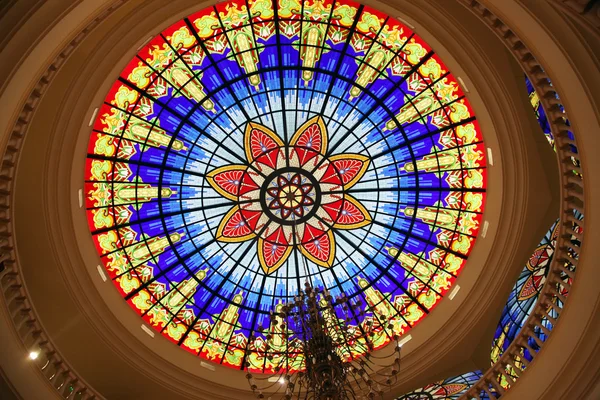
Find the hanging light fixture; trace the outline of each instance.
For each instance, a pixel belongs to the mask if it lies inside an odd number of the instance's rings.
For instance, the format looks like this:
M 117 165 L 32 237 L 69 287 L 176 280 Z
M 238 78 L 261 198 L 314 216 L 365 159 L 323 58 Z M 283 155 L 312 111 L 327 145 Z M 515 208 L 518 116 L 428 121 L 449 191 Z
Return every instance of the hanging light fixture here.
M 366 318 L 365 330 L 359 338 L 349 334 L 346 327 L 352 319 L 365 314 L 360 300 L 353 302 L 344 295 L 334 299 L 326 289 L 316 288 L 307 280 L 304 290 L 294 297 L 293 301 L 283 305 L 271 312 L 271 324 L 279 324 L 278 328 L 291 334 L 300 340 L 302 346 L 303 366 L 292 373 L 282 361 L 274 370 L 280 375 L 272 376 L 260 376 L 252 374 L 252 370 L 260 369 L 247 359 L 245 366 L 246 374 L 250 387 L 257 398 L 296 400 L 302 399 L 321 400 L 371 399 L 381 398 L 386 390 L 396 383 L 400 365 L 400 343 L 397 334 L 393 338 L 396 342 L 388 355 L 376 356 L 372 353 L 374 349 L 371 339 L 386 317 L 376 315 Z

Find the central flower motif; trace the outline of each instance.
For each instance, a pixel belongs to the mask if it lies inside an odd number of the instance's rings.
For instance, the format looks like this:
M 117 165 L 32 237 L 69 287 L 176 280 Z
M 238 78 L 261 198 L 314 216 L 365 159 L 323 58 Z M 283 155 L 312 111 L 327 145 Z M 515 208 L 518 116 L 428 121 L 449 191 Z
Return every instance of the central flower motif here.
M 290 173 L 284 172 L 275 178 L 272 183 L 267 189 L 267 203 L 268 209 L 281 219 L 286 220 L 291 218 L 293 220 L 300 219 L 305 216 L 305 211 L 308 212 L 315 207 L 315 186 L 302 172 Z
M 248 165 L 232 164 L 212 170 L 206 176 L 208 183 L 220 194 L 235 203 L 219 224 L 216 237 L 220 242 L 240 242 L 257 238 L 258 254 L 261 266 L 267 274 L 273 273 L 283 265 L 295 247 L 307 258 L 321 267 L 330 267 L 335 257 L 335 240 L 332 229 L 357 229 L 372 222 L 371 216 L 362 204 L 347 191 L 359 181 L 369 166 L 369 158 L 358 154 L 339 154 L 327 157 L 328 136 L 324 122 L 320 116 L 309 120 L 296 131 L 287 146 L 277 134 L 266 127 L 255 123 L 248 123 L 244 136 L 244 145 Z

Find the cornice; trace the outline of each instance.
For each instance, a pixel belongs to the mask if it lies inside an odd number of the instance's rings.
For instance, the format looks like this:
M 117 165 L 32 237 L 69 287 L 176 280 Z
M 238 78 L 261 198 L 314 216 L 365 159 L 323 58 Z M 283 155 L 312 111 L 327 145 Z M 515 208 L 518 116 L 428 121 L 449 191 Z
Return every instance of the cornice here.
M 515 385 L 516 379 L 509 375 L 508 368 L 519 378 L 536 360 L 537 355 L 542 351 L 546 343 L 552 341 L 551 333 L 558 321 L 567 301 L 566 295 L 571 289 L 579 261 L 581 247 L 584 242 L 584 222 L 573 217 L 575 212 L 584 212 L 584 185 L 580 167 L 573 167 L 573 162 L 581 163 L 576 141 L 570 138 L 571 127 L 564 124 L 568 118 L 557 92 L 549 84 L 550 80 L 533 54 L 522 40 L 501 20 L 483 4 L 475 0 L 461 0 L 465 6 L 489 26 L 507 46 L 528 75 L 548 116 L 555 141 L 561 174 L 561 218 L 556 250 L 546 282 L 534 311 L 527 320 L 518 336 L 501 357 L 461 399 L 468 399 L 484 391 L 493 399 L 497 398 L 490 392 L 491 388 L 502 394 L 507 390 L 498 384 L 497 378 L 500 374 L 506 378 L 509 388 Z M 529 351 L 534 361 L 528 362 L 522 358 L 521 352 L 525 350 Z M 535 351 L 530 347 L 531 339 L 538 344 L 539 350 Z M 548 314 L 548 309 L 553 309 L 559 316 L 552 316 Z M 540 340 L 540 331 L 549 338 L 544 341 Z M 565 277 L 571 278 L 567 284 Z M 555 302 L 557 298 L 562 302 Z
M 21 110 L 8 137 L 8 143 L 0 163 L 0 214 L 0 248 L 2 252 L 0 259 L 6 269 L 1 276 L 2 288 L 4 296 L 3 311 L 8 307 L 17 333 L 24 341 L 23 346 L 29 348 L 38 347 L 42 353 L 40 358 L 42 369 L 39 374 L 46 378 L 48 386 L 56 389 L 56 394 L 65 395 L 67 389 L 72 395 L 80 394 L 82 399 L 101 398 L 71 366 L 62 356 L 60 350 L 55 346 L 42 327 L 32 304 L 17 262 L 17 254 L 12 225 L 13 215 L 10 207 L 13 184 L 13 178 L 20 148 L 22 144 L 24 135 L 42 96 L 46 91 L 55 74 L 76 46 L 108 16 L 122 4 L 121 0 L 113 2 L 91 20 L 49 63 L 33 89 L 23 101 Z M 28 392 L 22 388 L 22 392 Z
M 600 66 L 600 60 L 594 50 L 585 39 L 576 26 L 586 25 L 584 21 L 586 16 L 573 12 L 578 6 L 583 10 L 583 5 L 577 5 L 571 1 L 567 3 L 560 0 L 545 0 L 548 4 L 541 5 L 534 0 L 517 0 L 521 10 L 536 22 L 552 40 L 555 46 L 560 48 L 561 53 L 571 65 L 581 81 L 587 81 L 590 71 L 580 70 L 576 58 L 580 54 L 588 54 L 593 57 L 596 71 Z M 551 64 L 543 59 L 538 59 L 538 63 L 543 70 L 546 64 L 547 75 L 551 78 Z M 532 54 L 539 53 L 536 41 L 529 41 L 529 50 Z M 564 21 L 571 29 L 557 31 L 555 27 L 559 21 Z M 598 45 L 595 49 L 600 49 L 600 28 L 593 30 L 593 38 L 597 40 Z M 589 99 L 594 102 L 594 97 L 591 86 L 585 86 L 585 90 Z M 513 28 L 515 34 L 520 37 L 517 26 Z M 596 5 L 594 9 L 600 13 L 600 6 Z M 552 81 L 560 82 L 554 77 Z M 501 11 L 490 9 L 497 13 Z M 538 57 L 544 57 L 540 53 Z
M 0 41 L 0 52 L 4 49 L 7 43 L 11 41 L 14 34 L 22 27 L 29 17 L 37 11 L 42 4 L 42 0 L 33 0 L 33 4 L 27 4 L 24 12 L 17 11 L 15 6 L 18 5 L 17 0 L 9 0 L 4 2 L 5 4 L 0 7 L 0 21 L 4 20 L 7 28 L 5 34 Z M 16 14 L 20 14 L 17 20 L 14 19 L 13 13 Z M 10 18 L 12 21 L 5 21 Z
M 553 5 L 567 14 L 596 37 L 600 41 L 600 5 L 597 4 L 593 6 L 591 10 L 584 14 L 585 4 L 580 1 L 576 1 L 572 0 L 568 1 L 562 0 L 549 0 Z

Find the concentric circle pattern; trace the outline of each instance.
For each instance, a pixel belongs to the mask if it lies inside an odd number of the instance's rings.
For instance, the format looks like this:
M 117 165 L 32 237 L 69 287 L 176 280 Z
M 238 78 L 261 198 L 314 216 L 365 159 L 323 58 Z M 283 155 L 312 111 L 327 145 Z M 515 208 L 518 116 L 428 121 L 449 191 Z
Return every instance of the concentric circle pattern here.
M 337 296 L 344 294 L 361 305 L 350 312 L 347 333 L 351 339 L 342 353 L 349 358 L 362 355 L 365 339 L 379 349 L 395 334 L 404 334 L 428 314 L 447 292 L 466 262 L 479 228 L 485 197 L 486 174 L 483 142 L 475 117 L 455 78 L 426 43 L 405 26 L 375 10 L 350 1 L 238 0 L 217 4 L 171 26 L 145 46 L 121 73 L 100 110 L 90 140 L 85 174 L 87 213 L 94 241 L 104 266 L 125 300 L 155 329 L 179 346 L 206 359 L 238 368 L 249 361 L 252 370 L 270 372 L 281 363 L 291 370 L 303 368 L 301 341 L 282 324 L 271 324 L 270 312 L 297 294 L 307 279 Z M 374 327 L 374 335 L 364 339 L 366 327 Z
M 320 201 L 320 194 L 316 195 L 315 188 L 318 184 L 315 183 L 313 177 L 308 176 L 301 170 L 288 169 L 275 172 L 276 176 L 272 178 L 271 182 L 264 190 L 265 204 L 264 208 L 269 211 L 269 218 L 281 224 L 296 224 L 301 223 L 308 219 L 312 211 L 316 209 L 316 202 Z

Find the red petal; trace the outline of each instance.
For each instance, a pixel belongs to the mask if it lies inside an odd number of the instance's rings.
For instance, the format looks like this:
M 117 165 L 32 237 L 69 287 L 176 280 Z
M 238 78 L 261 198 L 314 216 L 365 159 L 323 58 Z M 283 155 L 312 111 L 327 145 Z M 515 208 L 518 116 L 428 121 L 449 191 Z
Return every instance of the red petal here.
M 258 248 L 259 256 L 259 260 L 264 272 L 270 274 L 276 271 L 287 260 L 293 247 L 289 246 L 280 245 L 259 239 Z
M 444 384 L 439 390 L 435 392 L 436 397 L 437 396 L 447 396 L 455 394 L 460 392 L 468 386 L 464 384 Z
M 324 235 L 325 233 L 324 231 L 309 224 L 305 224 L 303 236 L 301 242 L 302 243 L 306 243 L 306 242 L 314 240 L 314 239 Z
M 301 249 L 305 256 L 317 264 L 322 266 L 329 267 L 332 265 L 335 251 L 332 232 L 330 231 L 326 233 L 306 223 L 306 225 L 302 242 Z M 314 234 L 320 234 L 317 236 Z
M 270 150 L 267 152 L 262 154 L 255 158 L 255 161 L 263 164 L 273 169 L 277 169 L 277 163 L 279 154 L 281 150 L 278 148 Z
M 323 119 L 320 117 L 316 117 L 311 119 L 301 126 L 292 138 L 290 142 L 291 146 L 316 152 L 324 155 L 327 149 L 327 141 L 328 141 L 326 129 Z
M 293 151 L 297 154 L 298 160 L 300 166 L 304 166 L 310 161 L 314 159 L 319 155 L 319 153 L 308 149 L 302 148 L 295 146 L 297 147 L 293 147 Z M 313 163 L 314 164 L 317 162 Z
M 231 194 L 238 196 L 241 181 L 245 171 L 235 170 L 232 171 L 226 171 L 218 174 L 214 176 L 215 183 L 217 183 L 222 189 Z
M 258 244 L 259 260 L 264 271 L 268 274 L 277 270 L 285 261 L 291 252 L 292 247 L 288 245 L 288 241 L 286 238 L 282 227 L 279 227 L 271 234 L 265 239 L 267 240 L 260 239 Z
M 338 200 L 331 203 L 325 204 L 322 205 L 322 207 L 328 214 L 333 222 L 337 221 L 342 208 L 343 202 L 342 200 Z
M 345 185 L 352 181 L 358 174 L 361 170 L 365 162 L 357 159 L 341 159 L 333 161 L 333 163 L 337 170 L 344 184 Z
M 534 277 L 530 276 L 525 283 L 521 289 L 519 293 L 519 300 L 526 300 L 532 296 L 537 292 L 537 289 L 534 281 Z
M 343 187 L 343 183 L 342 179 L 335 168 L 334 168 L 333 164 L 329 164 L 325 172 L 321 178 L 320 181 L 322 183 L 327 183 L 337 185 L 341 187 L 339 188 Z
M 263 251 L 263 256 L 265 261 L 265 265 L 269 268 L 271 268 L 277 264 L 283 257 L 286 253 L 289 248 L 289 246 L 280 245 L 272 243 L 267 241 L 263 241 L 263 245 L 261 250 Z
M 250 176 L 247 172 L 243 174 L 238 194 L 241 196 L 249 192 L 255 190 L 260 188 Z
M 292 212 L 293 211 L 287 208 L 281 208 L 281 218 L 283 219 L 287 219 L 291 214 Z
M 263 212 L 259 211 L 248 210 L 241 207 L 240 211 L 242 216 L 252 231 L 255 231 L 259 219 Z
M 280 148 L 283 144 L 280 138 L 271 130 L 259 124 L 253 123 L 249 123 L 246 128 L 245 135 L 245 148 L 248 161 L 252 162 L 272 150 Z
M 244 241 L 254 236 L 254 231 L 249 223 L 253 222 L 255 226 L 258 219 L 253 214 L 260 214 L 260 212 L 255 212 L 243 211 L 238 208 L 234 208 L 225 216 L 220 225 L 217 232 L 217 239 L 223 241 L 231 241 L 235 242 L 240 241 Z M 251 222 L 245 219 L 243 213 L 247 213 L 247 216 L 251 217 Z
M 343 204 L 338 216 L 336 223 L 336 228 L 344 228 L 353 229 L 368 224 L 371 220 L 371 219 L 366 210 L 362 207 L 358 201 L 346 195 L 344 199 Z
M 242 165 L 230 165 L 225 167 L 221 167 L 213 170 L 206 175 L 207 182 L 221 195 L 232 200 L 237 200 L 240 192 L 244 193 L 258 188 L 255 182 L 250 178 L 246 172 L 247 168 Z
M 283 228 L 280 226 L 272 233 L 266 238 L 266 240 L 277 244 L 283 245 L 287 245 L 290 243 L 289 242 L 285 235 Z
M 364 174 L 370 163 L 369 159 L 365 156 L 357 154 L 337 154 L 339 155 L 332 156 L 329 161 L 333 164 L 343 184 L 345 189 L 347 189 L 355 185 L 361 178 Z

